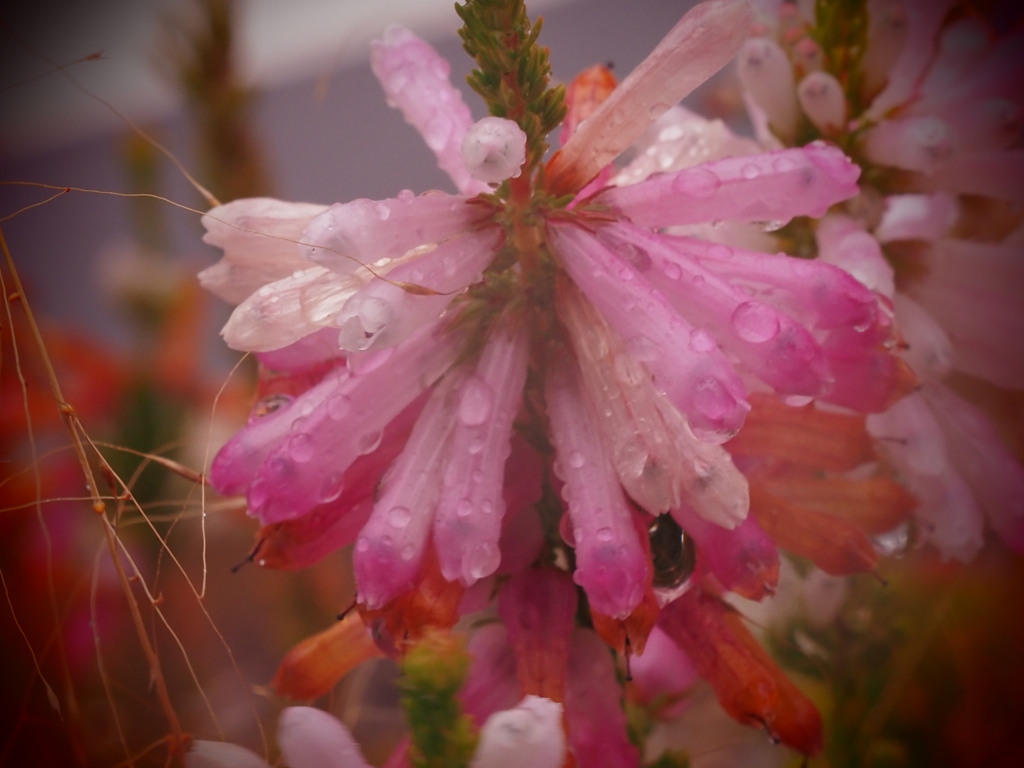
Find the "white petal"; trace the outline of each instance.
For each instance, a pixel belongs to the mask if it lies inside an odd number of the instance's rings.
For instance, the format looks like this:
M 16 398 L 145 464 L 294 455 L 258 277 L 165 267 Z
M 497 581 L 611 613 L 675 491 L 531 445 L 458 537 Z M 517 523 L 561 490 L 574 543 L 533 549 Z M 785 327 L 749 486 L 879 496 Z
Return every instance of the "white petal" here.
M 342 723 L 328 713 L 312 707 L 289 707 L 282 712 L 279 721 L 278 740 L 287 763 L 292 768 L 370 768 L 354 739 Z
M 194 740 L 184 758 L 185 768 L 269 768 L 269 764 L 254 752 L 240 746 L 225 742 Z
M 488 718 L 481 731 L 479 743 L 470 768 L 519 768 L 524 765 L 533 768 L 557 768 L 562 765 L 565 755 L 565 740 L 562 725 L 562 705 L 546 698 L 527 695 L 516 708 L 495 713 Z

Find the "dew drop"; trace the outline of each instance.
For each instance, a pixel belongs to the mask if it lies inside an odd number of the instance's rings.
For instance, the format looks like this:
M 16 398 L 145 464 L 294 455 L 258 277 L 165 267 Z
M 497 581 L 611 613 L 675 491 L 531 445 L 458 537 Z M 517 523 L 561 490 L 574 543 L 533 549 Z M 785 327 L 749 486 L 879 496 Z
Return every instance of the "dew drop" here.
M 743 340 L 753 343 L 762 343 L 770 340 L 778 335 L 780 328 L 779 320 L 776 312 L 770 307 L 760 302 L 754 301 L 748 301 L 738 306 L 732 314 L 732 323 L 737 333 Z
M 281 478 L 292 473 L 294 467 L 293 462 L 286 458 L 278 456 L 270 460 L 267 466 L 267 475 L 272 478 Z
M 474 437 L 467 446 L 468 454 L 475 455 L 482 451 L 484 444 L 484 440 L 480 437 Z
M 266 505 L 269 497 L 269 493 L 264 480 L 258 478 L 250 485 L 247 497 L 248 503 L 251 508 L 258 511 Z
M 586 464 L 586 460 L 583 454 L 578 451 L 572 451 L 567 459 L 570 466 L 576 469 L 580 469 Z
M 332 419 L 339 420 L 343 420 L 349 415 L 351 408 L 351 399 L 345 395 L 337 394 L 328 399 L 326 406 L 327 413 Z
M 757 178 L 760 174 L 760 170 L 757 165 L 750 163 L 742 165 L 741 174 L 745 179 L 750 180 Z
M 467 517 L 472 513 L 474 506 L 470 499 L 466 498 L 462 498 L 456 505 L 456 512 L 459 517 Z
M 680 279 L 682 275 L 682 270 L 676 263 L 668 262 L 663 267 L 663 274 L 669 279 L 674 281 Z
M 612 540 L 613 536 L 611 528 L 606 527 L 602 527 L 596 531 L 596 537 L 599 542 L 606 543 Z
M 706 377 L 698 382 L 693 393 L 693 401 L 696 408 L 702 415 L 714 421 L 718 420 L 730 413 L 736 405 L 735 399 L 721 381 L 713 377 Z
M 400 553 L 401 560 L 408 562 L 412 560 L 416 553 L 416 547 L 413 543 L 408 543 L 401 548 Z
M 404 506 L 397 506 L 390 509 L 387 514 L 388 520 L 393 527 L 399 529 L 403 529 L 408 526 L 411 519 L 411 512 L 409 508 Z
M 315 454 L 315 444 L 309 434 L 305 433 L 299 433 L 290 437 L 287 444 L 287 450 L 292 459 L 299 463 L 308 462 Z
M 721 187 L 721 179 L 710 169 L 697 166 L 680 172 L 676 177 L 672 185 L 673 191 L 694 197 L 704 198 L 712 195 Z
M 475 426 L 485 423 L 490 416 L 493 408 L 493 394 L 490 386 L 478 377 L 474 376 L 467 380 L 462 391 L 458 408 L 458 419 L 467 426 Z
M 344 474 L 340 472 L 333 472 L 328 475 L 321 487 L 320 503 L 326 503 L 334 501 L 340 496 L 344 486 Z
M 378 431 L 367 433 L 361 436 L 358 442 L 357 449 L 360 455 L 369 454 L 376 450 L 381 444 L 383 436 L 383 431 Z
M 704 353 L 711 352 L 717 348 L 717 344 L 712 336 L 706 331 L 702 329 L 695 329 L 690 333 L 689 347 L 693 352 Z
M 475 581 L 490 575 L 499 567 L 501 558 L 498 548 L 489 542 L 484 542 L 473 547 L 464 559 L 464 571 L 469 581 Z
M 491 515 L 494 511 L 494 503 L 490 500 L 485 500 L 481 502 L 481 511 L 486 515 Z
M 251 423 L 257 420 L 277 411 L 293 402 L 295 398 L 293 396 L 285 394 L 273 394 L 265 397 L 258 401 L 251 411 L 247 423 Z
M 382 222 L 388 219 L 390 215 L 390 210 L 388 206 L 382 202 L 377 204 L 373 207 L 378 217 Z
M 366 553 L 370 548 L 370 543 L 368 537 L 364 536 L 360 536 L 357 541 L 355 548 L 357 552 Z

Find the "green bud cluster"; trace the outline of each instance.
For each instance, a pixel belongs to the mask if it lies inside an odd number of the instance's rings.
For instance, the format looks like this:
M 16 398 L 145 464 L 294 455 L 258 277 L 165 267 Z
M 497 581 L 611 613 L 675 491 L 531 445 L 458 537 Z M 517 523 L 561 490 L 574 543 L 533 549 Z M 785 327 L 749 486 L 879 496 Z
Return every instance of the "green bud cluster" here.
M 547 151 L 546 136 L 563 121 L 566 112 L 564 86 L 549 88 L 550 68 L 547 48 L 536 43 L 542 27 L 541 19 L 532 26 L 522 0 L 467 0 L 466 4 L 454 6 L 464 25 L 460 31 L 465 51 L 476 60 L 477 68 L 467 78 L 469 85 L 485 100 L 491 115 L 514 120 L 527 135 L 527 172 L 529 176 L 539 164 Z
M 467 768 L 475 750 L 478 738 L 471 719 L 463 713 L 457 695 L 465 679 L 470 659 L 459 638 L 447 632 L 438 630 L 430 633 L 411 649 L 402 662 L 403 678 L 402 682 L 403 700 L 411 733 L 410 761 L 414 768 Z

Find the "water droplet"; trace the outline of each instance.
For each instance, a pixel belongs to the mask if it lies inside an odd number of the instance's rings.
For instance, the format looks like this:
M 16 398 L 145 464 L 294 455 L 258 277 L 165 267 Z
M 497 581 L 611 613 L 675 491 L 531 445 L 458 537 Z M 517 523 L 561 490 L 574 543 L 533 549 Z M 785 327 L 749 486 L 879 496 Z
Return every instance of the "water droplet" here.
M 779 334 L 780 327 L 777 313 L 770 307 L 760 302 L 754 301 L 748 301 L 738 306 L 732 314 L 732 323 L 737 333 L 743 340 L 753 343 L 762 343 L 770 340 Z
M 415 195 L 413 191 L 409 189 L 403 189 L 398 193 L 397 198 L 404 202 L 408 202 L 414 199 Z
M 699 274 L 694 274 L 691 281 L 694 286 L 700 288 L 706 283 L 706 279 L 703 275 Z
M 668 262 L 663 267 L 663 273 L 669 280 L 679 280 L 682 275 L 682 270 L 676 263 Z
M 567 459 L 570 466 L 576 469 L 580 469 L 586 464 L 586 460 L 583 454 L 578 451 L 572 451 Z
M 711 352 L 717 348 L 717 344 L 712 336 L 706 331 L 702 329 L 695 329 L 690 333 L 689 347 L 692 351 L 700 353 Z
M 467 498 L 463 498 L 456 504 L 456 512 L 459 517 L 467 517 L 472 513 L 474 506 L 471 500 Z
M 326 406 L 327 413 L 332 419 L 339 420 L 343 420 L 349 415 L 351 408 L 351 399 L 345 395 L 337 394 L 328 399 Z
M 259 400 L 255 405 L 249 415 L 248 422 L 251 423 L 257 420 L 277 411 L 293 402 L 295 398 L 293 396 L 285 394 L 272 394 Z
M 407 562 L 412 560 L 416 553 L 416 545 L 409 543 L 402 547 L 400 554 L 401 559 Z
M 792 407 L 802 407 L 807 405 L 812 402 L 814 398 L 810 396 L 800 395 L 790 395 L 783 398 L 785 404 Z
M 480 437 L 474 437 L 467 447 L 468 454 L 475 455 L 480 453 L 484 445 L 484 440 Z
M 630 282 L 633 278 L 635 274 L 633 270 L 627 267 L 622 267 L 619 272 L 619 278 L 624 282 Z
M 709 376 L 701 380 L 696 384 L 693 394 L 694 407 L 705 417 L 714 421 L 718 420 L 732 411 L 736 404 L 736 400 L 720 380 Z
M 464 559 L 464 572 L 469 581 L 475 581 L 490 575 L 499 567 L 501 558 L 498 548 L 489 542 L 484 542 L 473 547 Z
M 494 511 L 494 503 L 490 500 L 485 500 L 481 502 L 481 511 L 486 515 L 491 515 Z
M 383 437 L 383 431 L 376 431 L 362 435 L 358 442 L 357 449 L 360 455 L 370 454 L 379 447 Z
M 248 490 L 247 499 L 250 507 L 254 510 L 259 510 L 264 507 L 269 497 L 269 493 L 265 481 L 259 478 L 253 481 Z
M 382 222 L 388 219 L 390 215 L 390 209 L 386 204 L 382 203 L 378 203 L 373 207 L 378 217 Z
M 279 456 L 270 460 L 267 466 L 267 475 L 271 478 L 281 478 L 292 473 L 294 466 L 291 460 Z
M 649 107 L 649 116 L 652 121 L 658 119 L 669 109 L 670 105 L 665 102 L 656 102 Z
M 393 527 L 399 529 L 404 529 L 409 523 L 411 519 L 411 513 L 410 509 L 404 506 L 396 506 L 389 510 L 388 515 L 388 520 Z
M 287 450 L 289 454 L 295 461 L 300 463 L 308 461 L 313 458 L 315 451 L 315 444 L 309 434 L 305 433 L 300 433 L 291 436 L 288 441 L 287 446 Z
M 613 534 L 611 529 L 607 527 L 602 527 L 596 531 L 596 537 L 599 542 L 605 543 L 611 541 L 613 537 Z
M 469 378 L 463 387 L 458 408 L 458 417 L 462 423 L 468 426 L 476 426 L 484 423 L 490 417 L 493 405 L 493 394 L 489 385 L 477 376 Z
M 364 553 L 368 551 L 370 547 L 370 543 L 368 537 L 364 536 L 360 536 L 357 541 L 355 549 L 358 552 Z
M 344 486 L 344 474 L 340 472 L 333 472 L 328 475 L 321 487 L 320 503 L 328 503 L 334 501 L 340 496 Z
M 757 165 L 750 163 L 742 165 L 741 172 L 742 177 L 749 180 L 757 178 L 760 174 L 760 170 Z
M 676 192 L 694 197 L 704 198 L 712 195 L 721 187 L 721 180 L 714 172 L 707 168 L 697 166 L 680 172 L 676 177 L 671 188 Z

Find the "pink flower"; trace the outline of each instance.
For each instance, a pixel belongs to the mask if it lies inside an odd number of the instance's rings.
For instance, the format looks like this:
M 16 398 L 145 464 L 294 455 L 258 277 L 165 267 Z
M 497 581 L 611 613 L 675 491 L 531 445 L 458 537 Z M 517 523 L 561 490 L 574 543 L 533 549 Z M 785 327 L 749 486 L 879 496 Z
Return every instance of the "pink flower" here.
M 575 604 L 573 582 L 585 592 L 597 631 L 610 644 L 640 651 L 659 610 L 649 531 L 665 513 L 704 529 L 698 541 L 723 579 L 762 596 L 770 587 L 774 550 L 748 517 L 748 485 L 721 444 L 742 429 L 751 390 L 771 389 L 787 397 L 816 397 L 864 411 L 882 410 L 905 391 L 889 307 L 836 266 L 663 234 L 666 227 L 714 222 L 786 221 L 797 216 L 817 216 L 856 193 L 858 171 L 840 151 L 824 144 L 723 159 L 622 184 L 604 185 L 609 165 L 674 104 L 733 57 L 750 24 L 746 2 L 715 0 L 690 11 L 640 67 L 586 117 L 545 165 L 543 140 L 561 118 L 561 92 L 504 80 L 492 93 L 486 77 L 475 81 L 497 115 L 474 125 L 447 78 L 447 65 L 409 32 L 391 29 L 374 49 L 373 66 L 390 100 L 422 134 L 459 190 L 337 204 L 320 211 L 264 201 L 238 201 L 207 214 L 208 238 L 225 249 L 225 260 L 202 275 L 209 288 L 241 302 L 223 332 L 230 346 L 258 353 L 267 369 L 306 386 L 259 406 L 251 421 L 219 451 L 210 478 L 221 493 L 243 494 L 275 547 L 284 529 L 303 543 L 290 550 L 303 564 L 323 551 L 311 542 L 322 532 L 338 545 L 353 541 L 359 606 L 369 623 L 381 622 L 396 642 L 415 637 L 427 620 L 448 622 L 496 587 L 495 573 L 512 573 L 498 599 L 523 681 L 525 658 L 575 647 L 548 671 L 566 684 L 549 697 L 565 702 L 571 748 L 581 762 L 604 739 L 613 707 L 597 691 L 615 683 L 610 660 L 591 630 L 573 630 L 573 614 L 542 643 L 501 607 L 517 604 L 514 591 L 539 563 L 540 579 L 557 577 Z M 762 581 L 747 584 L 717 530 L 736 530 Z M 253 248 L 253 222 L 270 226 L 268 237 Z M 513 526 L 527 534 L 514 542 L 502 533 Z M 266 255 L 279 247 L 280 266 Z
M 908 0 L 866 5 L 867 23 L 853 26 L 845 15 L 803 19 L 792 9 L 764 15 L 766 35 L 746 42 L 739 56 L 739 74 L 762 141 L 769 146 L 793 146 L 823 136 L 852 152 L 869 180 L 857 201 L 811 228 L 820 258 L 847 270 L 867 286 L 891 300 L 906 346 L 904 358 L 927 386 L 868 423 L 907 486 L 922 502 L 916 514 L 924 536 L 946 556 L 968 561 L 982 545 L 985 520 L 1011 546 L 1019 550 L 1024 539 L 1024 508 L 988 491 L 1000 487 L 1009 499 L 1024 494 L 1024 470 L 990 427 L 966 429 L 966 411 L 980 424 L 986 419 L 939 381 L 955 370 L 1012 390 L 1024 387 L 1024 367 L 1016 348 L 1024 323 L 1019 297 L 1024 284 L 1023 223 L 1019 213 L 995 214 L 1021 202 L 1020 174 L 1024 158 L 1019 145 L 1024 100 L 1017 85 L 1024 70 L 1020 30 L 1002 35 L 979 14 L 950 15 L 952 1 Z M 973 445 L 991 458 L 984 471 L 968 468 L 962 445 Z M 959 194 L 990 198 L 975 204 L 975 224 Z M 863 42 L 850 37 L 854 29 L 867 29 Z M 803 54 L 809 47 L 818 50 L 813 62 Z

